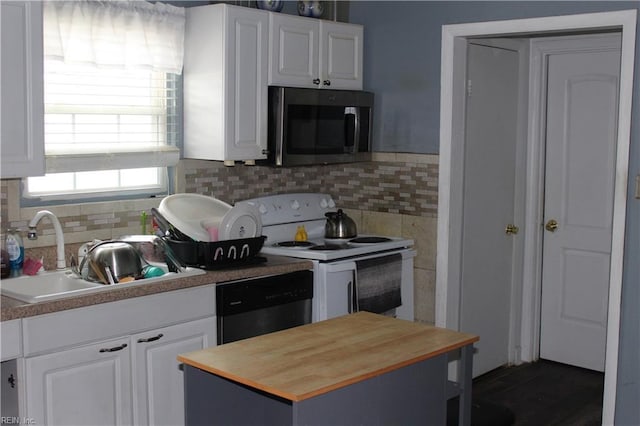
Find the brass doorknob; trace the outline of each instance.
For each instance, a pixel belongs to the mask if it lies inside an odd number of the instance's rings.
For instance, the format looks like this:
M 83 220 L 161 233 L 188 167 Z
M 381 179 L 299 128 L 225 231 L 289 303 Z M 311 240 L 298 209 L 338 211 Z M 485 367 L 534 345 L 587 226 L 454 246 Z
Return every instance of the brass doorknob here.
M 554 232 L 557 230 L 558 226 L 558 222 L 554 219 L 550 219 L 545 225 L 545 229 L 550 232 Z
M 518 233 L 519 229 L 518 227 L 512 224 L 508 224 L 505 229 L 505 233 L 508 235 L 515 235 Z

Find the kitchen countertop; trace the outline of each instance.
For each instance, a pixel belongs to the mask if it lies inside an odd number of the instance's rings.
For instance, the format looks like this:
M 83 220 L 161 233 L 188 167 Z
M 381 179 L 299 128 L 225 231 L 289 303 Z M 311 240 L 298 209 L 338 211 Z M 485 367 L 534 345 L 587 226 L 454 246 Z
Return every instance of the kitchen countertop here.
M 1 297 L 0 321 L 5 321 L 44 314 L 125 299 L 186 288 L 210 284 L 269 275 L 282 274 L 302 270 L 308 270 L 313 268 L 313 264 L 310 260 L 268 255 L 260 255 L 267 258 L 267 262 L 254 265 L 223 269 L 214 271 L 208 271 L 204 274 L 160 282 L 154 284 L 134 286 L 123 288 L 114 288 L 106 291 L 31 304 L 4 296 Z
M 478 336 L 365 312 L 353 314 L 239 341 L 186 354 L 180 355 L 177 359 L 186 364 L 253 388 L 293 401 L 300 401 L 332 391 L 463 347 L 479 340 Z

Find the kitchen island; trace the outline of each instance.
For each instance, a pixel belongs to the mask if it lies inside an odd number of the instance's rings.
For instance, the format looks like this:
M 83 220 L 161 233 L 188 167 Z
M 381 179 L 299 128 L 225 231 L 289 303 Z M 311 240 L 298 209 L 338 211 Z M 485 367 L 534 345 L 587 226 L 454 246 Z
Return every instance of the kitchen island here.
M 365 312 L 353 314 L 181 355 L 177 359 L 185 364 L 185 401 L 186 423 L 192 425 L 258 424 L 263 425 L 342 425 L 429 424 L 440 425 L 446 423 L 446 403 L 451 385 L 447 378 L 447 367 L 450 356 L 460 355 L 460 380 L 456 387 L 460 392 L 460 424 L 469 424 L 470 411 L 472 346 L 479 337 L 467 334 Z

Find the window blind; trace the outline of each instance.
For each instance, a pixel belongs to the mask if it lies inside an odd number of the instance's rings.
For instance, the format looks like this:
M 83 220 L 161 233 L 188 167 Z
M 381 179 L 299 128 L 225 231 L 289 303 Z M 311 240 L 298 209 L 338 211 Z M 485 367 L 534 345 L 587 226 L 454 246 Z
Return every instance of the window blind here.
M 180 75 L 182 70 L 185 9 L 158 2 L 73 0 L 69 1 L 45 1 L 43 8 L 45 111 L 45 142 L 46 176 L 27 178 L 25 197 L 63 199 L 98 194 L 128 195 L 134 193 L 163 192 L 167 187 L 167 168 L 179 162 L 179 150 L 176 146 L 179 131 Z
M 62 172 L 174 166 L 179 161 L 179 151 L 175 144 L 177 140 L 179 119 L 178 102 L 179 75 L 147 70 L 102 69 L 91 66 L 69 65 L 54 61 L 45 61 L 45 150 L 48 173 Z

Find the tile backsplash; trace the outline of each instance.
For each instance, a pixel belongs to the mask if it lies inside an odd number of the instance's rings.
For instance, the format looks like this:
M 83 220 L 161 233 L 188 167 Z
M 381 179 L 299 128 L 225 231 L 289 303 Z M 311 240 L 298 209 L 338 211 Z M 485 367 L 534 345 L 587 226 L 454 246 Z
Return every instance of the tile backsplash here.
M 416 320 L 434 323 L 436 229 L 437 225 L 438 155 L 390 153 L 376 153 L 372 162 L 337 165 L 321 165 L 291 168 L 277 168 L 262 166 L 245 166 L 225 167 L 219 162 L 194 160 L 182 160 L 178 166 L 176 192 L 196 193 L 212 196 L 232 204 L 240 200 L 284 192 L 323 192 L 331 194 L 339 207 L 344 208 L 356 221 L 359 232 L 398 235 L 415 240 L 418 253 L 415 262 Z M 160 199 L 142 199 L 116 202 L 104 202 L 45 207 L 58 217 L 62 225 L 65 238 L 67 257 L 82 243 L 94 239 L 110 239 L 123 235 L 140 233 L 140 213 L 158 206 Z M 3 241 L 7 227 L 26 230 L 28 222 L 41 208 L 20 208 L 19 180 L 0 180 L 0 227 Z M 25 240 L 26 255 L 36 257 L 45 256 L 45 267 L 52 267 L 55 256 L 54 230 L 47 219 L 38 224 L 38 241 Z
M 376 154 L 375 161 L 342 165 L 322 165 L 288 168 L 278 168 L 258 166 L 244 166 L 226 167 L 218 162 L 187 160 L 182 163 L 183 172 L 178 174 L 184 177 L 184 190 L 179 192 L 198 193 L 212 196 L 231 203 L 245 199 L 285 192 L 325 192 L 332 195 L 337 205 L 343 208 L 421 216 L 435 217 L 437 212 L 438 170 L 437 156 L 392 154 Z

